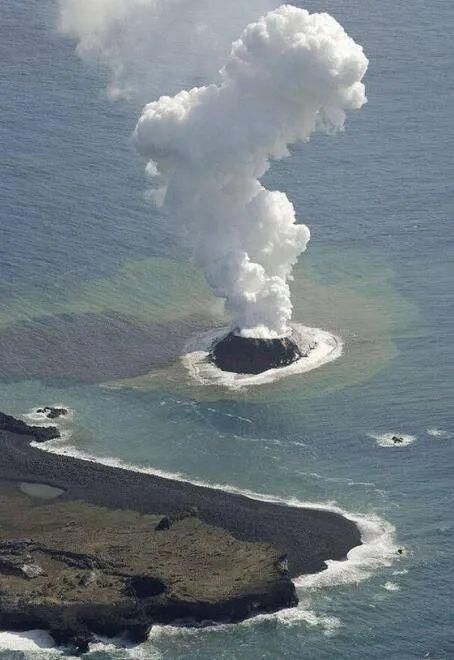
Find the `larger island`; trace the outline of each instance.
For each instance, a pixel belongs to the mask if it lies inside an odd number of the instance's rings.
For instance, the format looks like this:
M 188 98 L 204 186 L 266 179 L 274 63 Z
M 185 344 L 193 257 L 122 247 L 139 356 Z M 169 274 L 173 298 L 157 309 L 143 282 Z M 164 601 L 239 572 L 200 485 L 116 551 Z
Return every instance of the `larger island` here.
M 30 441 L 44 442 L 59 435 L 56 428 L 33 427 L 0 412 L 0 622 L 1 630 L 48 629 L 58 643 L 70 643 L 84 651 L 93 633 L 113 636 L 126 631 L 134 640 L 143 641 L 154 623 L 177 623 L 236 622 L 259 613 L 298 605 L 292 577 L 324 570 L 328 559 L 345 559 L 349 550 L 362 542 L 355 523 L 334 512 L 275 504 L 219 490 L 42 451 Z

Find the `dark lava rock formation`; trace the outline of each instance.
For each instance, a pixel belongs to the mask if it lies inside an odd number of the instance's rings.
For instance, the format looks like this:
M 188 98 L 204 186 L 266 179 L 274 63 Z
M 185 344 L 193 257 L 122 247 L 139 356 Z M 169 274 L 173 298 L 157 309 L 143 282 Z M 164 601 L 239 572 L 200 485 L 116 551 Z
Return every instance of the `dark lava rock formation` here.
M 291 336 L 287 337 L 270 339 L 243 337 L 231 332 L 213 345 L 209 358 L 221 369 L 225 371 L 243 374 L 259 374 L 270 369 L 286 367 L 302 357 L 306 357 L 307 353 L 301 350 L 295 341 Z
M 234 623 L 257 613 L 296 605 L 297 599 L 291 577 L 326 569 L 326 559 L 344 559 L 350 549 L 362 543 L 355 523 L 334 512 L 279 505 L 221 491 L 42 451 L 30 445 L 31 437 L 42 438 L 43 427 L 31 427 L 7 415 L 0 415 L 0 629 L 18 630 L 48 628 L 58 643 L 72 643 L 81 650 L 87 649 L 91 632 L 112 636 L 127 631 L 134 640 L 143 641 L 153 623 L 224 621 Z M 20 489 L 24 482 L 50 485 L 63 491 L 58 499 L 44 501 Z
M 37 409 L 37 413 L 45 414 L 48 419 L 55 419 L 68 414 L 68 410 L 64 408 L 48 406 L 44 406 L 46 407 Z
M 20 420 L 0 412 L 0 430 L 8 431 L 13 433 L 31 436 L 38 442 L 45 442 L 49 440 L 58 438 L 60 437 L 60 433 L 57 427 L 51 426 L 47 427 L 35 426 L 31 426 Z

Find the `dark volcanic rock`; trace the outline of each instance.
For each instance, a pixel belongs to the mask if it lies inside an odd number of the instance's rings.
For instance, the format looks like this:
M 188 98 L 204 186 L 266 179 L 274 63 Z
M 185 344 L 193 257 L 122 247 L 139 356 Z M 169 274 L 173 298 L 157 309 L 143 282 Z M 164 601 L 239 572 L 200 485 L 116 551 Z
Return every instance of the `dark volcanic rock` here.
M 185 518 L 193 516 L 197 516 L 198 511 L 196 507 L 192 507 L 190 510 L 184 511 L 178 513 L 172 516 L 164 516 L 155 527 L 155 531 L 163 531 L 167 530 L 176 522 Z
M 76 630 L 73 628 L 53 630 L 53 636 L 56 643 L 60 646 L 73 647 L 79 655 L 89 651 L 89 646 L 91 642 L 95 641 L 95 635 L 85 627 L 79 626 Z
M 56 427 L 52 426 L 47 427 L 31 426 L 20 420 L 0 412 L 0 430 L 8 431 L 17 434 L 33 436 L 37 442 L 43 442 L 60 437 L 60 433 Z
M 249 374 L 258 374 L 270 369 L 284 367 L 289 365 L 305 355 L 294 340 L 290 337 L 267 339 L 243 337 L 230 332 L 213 346 L 209 358 L 222 370 L 236 373 Z
M 64 416 L 68 414 L 68 410 L 64 408 L 46 406 L 46 407 L 38 409 L 37 410 L 38 413 L 46 414 L 47 419 L 55 419 L 61 416 Z

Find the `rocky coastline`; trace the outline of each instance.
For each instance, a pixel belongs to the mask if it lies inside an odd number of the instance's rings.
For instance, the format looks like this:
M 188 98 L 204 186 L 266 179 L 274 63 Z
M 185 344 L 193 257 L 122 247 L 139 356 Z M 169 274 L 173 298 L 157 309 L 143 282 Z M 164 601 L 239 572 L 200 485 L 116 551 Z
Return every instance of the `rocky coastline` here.
M 351 520 L 330 511 L 279 505 L 213 489 L 46 452 L 30 444 L 32 440 L 46 441 L 45 427 L 32 427 L 8 415 L 0 415 L 0 628 L 19 631 L 37 627 L 49 630 L 58 643 L 70 643 L 80 650 L 86 649 L 92 634 L 115 635 L 126 632 L 136 641 L 144 641 L 153 623 L 237 622 L 258 613 L 294 606 L 298 603 L 292 577 L 325 569 L 327 559 L 345 559 L 349 550 L 361 543 L 359 530 Z M 40 500 L 40 486 L 44 494 Z

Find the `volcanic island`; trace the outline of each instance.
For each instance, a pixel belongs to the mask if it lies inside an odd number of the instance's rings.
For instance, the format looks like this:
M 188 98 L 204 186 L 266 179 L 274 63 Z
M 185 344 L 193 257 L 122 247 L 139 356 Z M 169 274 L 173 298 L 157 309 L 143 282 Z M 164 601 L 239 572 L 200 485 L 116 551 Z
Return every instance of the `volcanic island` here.
M 0 629 L 20 632 L 38 628 L 48 630 L 58 644 L 70 645 L 84 652 L 95 634 L 113 636 L 125 633 L 135 642 L 144 642 L 153 624 L 197 625 L 220 622 L 237 622 L 256 614 L 297 606 L 298 600 L 292 577 L 326 570 L 328 559 L 343 560 L 352 548 L 361 544 L 360 532 L 355 523 L 340 514 L 326 510 L 290 506 L 254 499 L 225 491 L 102 464 L 41 450 L 38 445 L 60 436 L 57 426 L 33 426 L 0 412 Z

